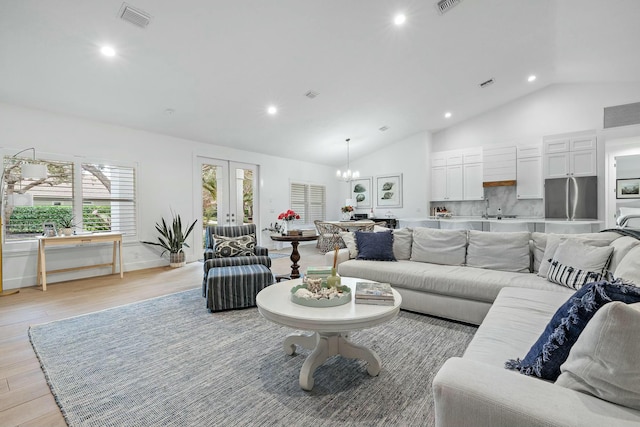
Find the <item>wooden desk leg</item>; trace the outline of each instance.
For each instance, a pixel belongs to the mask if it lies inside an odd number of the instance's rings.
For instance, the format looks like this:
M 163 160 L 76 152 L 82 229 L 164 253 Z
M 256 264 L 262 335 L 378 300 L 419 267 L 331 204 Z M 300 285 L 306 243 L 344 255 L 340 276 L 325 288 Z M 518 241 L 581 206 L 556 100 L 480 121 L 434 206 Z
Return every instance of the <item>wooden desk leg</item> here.
M 118 242 L 119 256 L 119 263 L 120 273 L 120 277 L 123 278 L 123 261 L 122 246 L 122 242 L 121 238 Z
M 118 241 L 114 240 L 113 245 L 112 264 L 111 262 L 112 268 L 112 274 L 115 274 L 116 272 L 116 258 L 117 242 Z
M 292 251 L 292 255 L 291 253 L 290 259 L 292 262 L 291 268 L 292 272 L 291 275 L 291 279 L 296 279 L 300 277 L 299 268 L 300 266 L 296 263 L 301 259 L 298 249 L 299 242 L 295 241 L 291 242 L 293 248 Z
M 38 240 L 37 263 L 37 272 L 36 276 L 37 280 L 36 282 L 36 286 L 40 286 L 41 276 L 41 259 L 40 248 L 41 244 L 42 244 L 40 240 Z
M 46 291 L 46 271 L 45 244 L 44 240 L 40 240 L 39 248 L 39 252 L 40 264 L 39 262 L 40 270 L 40 274 L 42 282 L 42 285 L 43 291 Z

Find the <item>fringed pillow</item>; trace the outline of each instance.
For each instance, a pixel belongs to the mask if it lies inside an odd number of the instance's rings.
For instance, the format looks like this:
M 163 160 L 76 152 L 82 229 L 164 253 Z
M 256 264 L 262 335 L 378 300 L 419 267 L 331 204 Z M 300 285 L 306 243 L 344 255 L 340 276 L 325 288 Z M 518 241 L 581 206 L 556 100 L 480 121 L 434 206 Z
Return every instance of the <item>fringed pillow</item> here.
M 505 368 L 515 370 L 525 375 L 534 376 L 555 382 L 560 374 L 560 366 L 565 362 L 572 347 L 589 321 L 599 309 L 607 303 L 613 301 L 620 301 L 626 303 L 633 303 L 640 302 L 640 288 L 617 281 L 612 282 L 602 281 L 587 284 L 580 289 L 561 306 L 556 312 L 541 335 L 523 359 L 510 359 L 505 364 Z

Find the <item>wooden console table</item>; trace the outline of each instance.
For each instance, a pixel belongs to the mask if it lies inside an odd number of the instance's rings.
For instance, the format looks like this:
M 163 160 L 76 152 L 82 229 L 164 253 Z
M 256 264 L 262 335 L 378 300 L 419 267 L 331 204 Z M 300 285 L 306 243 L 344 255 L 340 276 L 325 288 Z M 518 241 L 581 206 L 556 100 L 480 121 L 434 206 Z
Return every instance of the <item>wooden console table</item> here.
M 112 274 L 116 274 L 116 265 L 117 251 L 119 254 L 119 263 L 120 277 L 123 278 L 122 233 L 95 233 L 89 234 L 66 236 L 47 237 L 43 236 L 38 236 L 38 248 L 37 285 L 42 284 L 43 291 L 46 291 L 46 277 L 47 273 L 59 273 L 94 268 L 98 268 L 112 266 Z M 75 267 L 46 271 L 46 247 L 60 245 L 80 245 L 100 243 L 106 242 L 113 242 L 113 255 L 111 263 Z

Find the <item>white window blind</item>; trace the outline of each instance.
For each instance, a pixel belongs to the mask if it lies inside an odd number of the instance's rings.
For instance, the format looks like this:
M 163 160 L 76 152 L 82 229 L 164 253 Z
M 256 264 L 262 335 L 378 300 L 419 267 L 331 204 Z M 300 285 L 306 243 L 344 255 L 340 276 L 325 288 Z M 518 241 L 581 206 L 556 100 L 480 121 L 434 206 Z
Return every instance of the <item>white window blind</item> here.
M 84 163 L 82 167 L 82 193 L 83 215 L 83 227 L 85 231 L 101 232 L 110 231 L 119 232 L 125 235 L 136 235 L 136 229 L 135 168 L 100 164 Z
M 325 220 L 326 191 L 324 186 L 298 183 L 290 183 L 290 197 L 291 209 L 300 215 L 302 223 L 311 223 L 316 220 Z

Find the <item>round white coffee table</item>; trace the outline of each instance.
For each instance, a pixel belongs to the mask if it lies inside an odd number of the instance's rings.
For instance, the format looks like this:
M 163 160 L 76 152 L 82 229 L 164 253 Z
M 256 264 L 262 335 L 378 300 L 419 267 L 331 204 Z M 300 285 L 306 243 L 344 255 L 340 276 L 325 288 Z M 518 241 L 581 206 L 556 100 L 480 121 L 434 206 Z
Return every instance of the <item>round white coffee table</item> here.
M 296 329 L 312 331 L 312 334 L 290 334 L 284 341 L 284 350 L 286 354 L 293 355 L 296 349 L 296 344 L 312 351 L 303 364 L 299 378 L 301 389 L 312 390 L 314 383 L 313 375 L 316 369 L 330 357 L 336 355 L 364 360 L 368 363 L 367 370 L 370 375 L 377 376 L 381 368 L 381 360 L 374 351 L 363 346 L 352 343 L 349 339 L 349 332 L 372 327 L 393 319 L 399 312 L 402 299 L 399 293 L 393 289 L 395 301 L 393 305 L 381 305 L 355 304 L 353 296 L 355 291 L 356 282 L 368 280 L 346 277 L 341 277 L 341 283 L 352 288 L 352 299 L 349 303 L 334 307 L 321 308 L 302 306 L 291 301 L 291 288 L 301 284 L 301 279 L 292 280 L 271 285 L 259 292 L 257 296 L 257 306 L 261 315 L 272 322 Z

